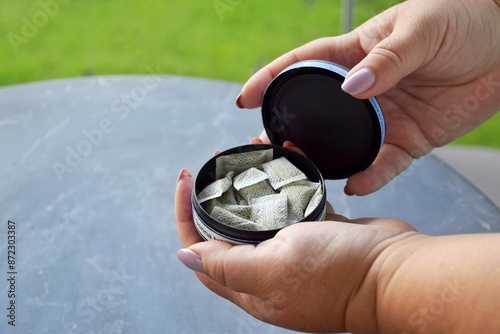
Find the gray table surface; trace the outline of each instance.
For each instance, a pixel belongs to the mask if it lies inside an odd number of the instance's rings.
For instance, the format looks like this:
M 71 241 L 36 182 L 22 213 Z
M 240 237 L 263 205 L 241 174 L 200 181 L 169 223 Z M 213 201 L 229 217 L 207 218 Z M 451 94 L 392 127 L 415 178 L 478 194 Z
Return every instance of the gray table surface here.
M 195 175 L 216 149 L 225 149 L 244 144 L 261 131 L 260 110 L 238 110 L 233 102 L 241 88 L 240 84 L 212 80 L 167 76 L 144 75 L 96 77 L 58 80 L 0 88 L 0 268 L 4 278 L 0 284 L 0 333 L 278 333 L 291 332 L 256 321 L 233 305 L 210 292 L 177 260 L 176 253 L 180 246 L 177 236 L 173 212 L 173 198 L 176 179 L 181 167 L 188 167 Z M 369 216 L 392 217 L 405 220 L 422 232 L 434 235 L 500 231 L 500 211 L 469 183 L 437 159 L 430 156 L 413 163 L 409 170 L 377 193 L 363 197 L 346 197 L 342 191 L 344 181 L 327 181 L 328 198 L 338 212 L 351 217 Z M 9 219 L 16 222 L 16 327 L 7 325 L 7 223 Z

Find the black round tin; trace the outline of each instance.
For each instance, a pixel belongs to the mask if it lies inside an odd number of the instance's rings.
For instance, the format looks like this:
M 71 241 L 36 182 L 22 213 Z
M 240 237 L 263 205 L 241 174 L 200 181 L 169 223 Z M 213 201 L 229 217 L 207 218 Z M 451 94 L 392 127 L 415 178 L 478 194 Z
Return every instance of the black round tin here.
M 377 155 L 384 141 L 385 129 L 383 114 L 376 98 L 361 100 L 353 97 L 342 90 L 341 86 L 348 72 L 346 68 L 331 62 L 320 60 L 309 60 L 296 63 L 283 70 L 267 87 L 262 101 L 262 117 L 265 130 L 272 143 L 281 146 L 287 139 L 304 151 L 320 170 L 326 179 L 343 179 L 369 167 Z
M 246 145 L 233 148 L 222 152 L 216 156 L 212 157 L 201 169 L 197 176 L 193 190 L 192 198 L 193 212 L 193 219 L 197 230 L 204 240 L 217 240 L 226 241 L 235 244 L 255 244 L 271 238 L 279 231 L 279 229 L 262 231 L 243 230 L 232 227 L 225 224 L 212 217 L 198 201 L 198 194 L 208 185 L 216 180 L 215 173 L 216 159 L 221 156 L 260 150 L 273 149 L 273 159 L 285 157 L 306 175 L 310 181 L 320 183 L 323 194 L 320 204 L 315 208 L 311 214 L 305 217 L 302 221 L 318 221 L 324 219 L 326 211 L 326 189 L 324 185 L 324 181 L 320 171 L 307 157 L 292 150 L 283 147 L 272 145 Z

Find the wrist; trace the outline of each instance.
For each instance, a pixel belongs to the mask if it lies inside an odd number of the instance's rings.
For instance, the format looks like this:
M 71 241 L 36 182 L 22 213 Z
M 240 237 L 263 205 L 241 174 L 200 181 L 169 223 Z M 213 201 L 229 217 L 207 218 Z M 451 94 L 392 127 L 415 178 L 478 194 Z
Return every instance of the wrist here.
M 411 270 L 412 264 L 415 258 L 420 257 L 420 251 L 434 238 L 423 234 L 415 233 L 407 238 L 399 240 L 390 246 L 380 256 L 376 264 L 376 278 L 377 284 L 375 293 L 377 330 L 380 333 L 406 333 L 405 330 L 408 320 L 408 314 L 412 312 L 416 306 L 412 303 L 414 293 L 425 293 L 423 290 L 416 291 L 414 286 L 410 283 L 409 277 L 415 273 Z M 423 271 L 419 275 L 426 275 Z
M 461 332 L 497 332 L 500 328 L 500 320 L 493 315 L 500 305 L 497 291 L 500 291 L 500 259 L 499 235 L 486 234 L 484 235 L 462 235 L 430 237 L 423 235 L 416 235 L 397 242 L 390 246 L 377 259 L 379 269 L 375 269 L 377 281 L 375 298 L 376 302 L 375 308 L 377 325 L 376 331 L 386 333 L 435 333 L 460 331 Z
M 406 263 L 416 249 L 420 247 L 422 241 L 431 237 L 415 232 L 407 232 L 386 240 L 380 244 L 377 250 L 378 254 L 373 263 L 369 269 L 363 282 L 356 293 L 352 297 L 347 308 L 345 322 L 347 331 L 358 333 L 377 333 L 386 332 L 387 326 L 392 329 L 392 315 L 385 313 L 385 305 L 391 303 L 385 293 L 402 266 Z

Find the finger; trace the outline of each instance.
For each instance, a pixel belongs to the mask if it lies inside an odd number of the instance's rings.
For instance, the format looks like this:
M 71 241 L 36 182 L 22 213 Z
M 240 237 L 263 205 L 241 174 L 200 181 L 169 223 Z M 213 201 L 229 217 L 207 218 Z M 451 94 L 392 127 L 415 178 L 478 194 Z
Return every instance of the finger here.
M 283 147 L 293 150 L 302 155 L 306 156 L 306 155 L 301 149 L 297 147 L 290 141 L 286 141 L 283 143 Z
M 342 86 L 345 91 L 358 98 L 364 99 L 383 94 L 397 84 L 400 80 L 421 67 L 437 52 L 437 48 L 441 43 L 432 43 L 432 36 L 439 34 L 428 26 L 431 22 L 422 22 L 414 17 L 416 13 L 408 13 L 404 10 L 409 5 L 405 3 L 394 7 L 369 21 L 357 30 L 364 47 L 369 50 L 367 56 L 351 69 Z M 409 26 L 402 17 L 410 15 L 415 22 Z M 386 34 L 387 36 L 379 35 Z
M 333 207 L 330 202 L 327 201 L 326 206 L 327 206 L 326 209 L 326 214 L 335 214 L 335 211 Z
M 191 195 L 194 182 L 190 172 L 186 169 L 184 169 L 180 172 L 175 192 L 174 209 L 178 233 L 182 246 L 185 247 L 203 240 L 197 232 L 193 222 L 192 212 Z
M 213 241 L 208 241 L 194 245 L 191 247 L 201 254 L 201 256 L 189 249 L 187 250 L 194 259 L 188 259 L 185 253 L 178 258 L 190 268 L 196 270 L 200 271 L 196 266 L 202 265 L 201 272 L 206 270 L 208 273 L 196 272 L 196 276 L 207 288 L 221 297 L 227 299 L 255 317 L 260 318 L 258 310 L 265 310 L 265 308 L 255 306 L 262 303 L 262 299 L 251 294 L 245 293 L 240 293 L 239 290 L 245 290 L 245 286 L 258 287 L 260 284 L 255 284 L 255 280 L 258 275 L 250 267 L 249 272 L 245 271 L 245 277 L 251 280 L 243 280 L 231 278 L 233 273 L 231 266 L 220 266 L 219 270 L 212 270 L 217 264 L 212 264 L 211 257 L 226 253 L 233 247 L 225 242 Z M 194 260 L 197 264 L 194 268 L 189 265 L 189 262 Z M 212 271 L 220 273 L 215 278 Z M 178 253 L 182 254 L 186 250 L 182 250 Z
M 247 82 L 244 86 L 238 100 L 240 106 L 246 108 L 256 108 L 260 106 L 263 94 L 266 88 L 273 78 L 277 76 L 280 72 L 290 65 L 302 60 L 317 59 L 327 60 L 335 62 L 350 68 L 360 61 L 365 54 L 360 50 L 355 34 L 347 34 L 341 36 L 320 38 L 295 49 L 281 56 L 254 74 Z
M 259 137 L 262 143 L 267 144 L 271 144 L 271 142 L 265 130 L 263 130 L 260 135 Z
M 333 207 L 330 202 L 327 201 L 326 204 L 326 213 L 324 221 L 328 221 L 345 222 L 349 222 L 349 219 L 346 217 L 342 215 L 336 213 Z
M 261 272 L 257 273 L 255 268 L 268 268 L 272 267 L 272 252 L 266 251 L 262 245 L 269 242 L 262 243 L 258 246 L 252 245 L 243 245 L 233 246 L 225 242 L 213 241 L 208 242 L 203 242 L 192 245 L 189 249 L 193 252 L 198 255 L 202 264 L 204 274 L 221 286 L 220 287 L 207 281 L 203 281 L 210 289 L 214 289 L 219 294 L 224 294 L 224 298 L 230 298 L 235 302 L 233 293 L 228 292 L 221 287 L 227 288 L 231 291 L 256 295 L 260 293 L 258 284 L 255 284 L 255 277 L 258 276 L 264 280 L 266 273 Z M 255 250 L 259 247 L 265 250 L 259 251 Z
M 403 221 L 395 219 L 385 218 L 382 219 L 378 218 L 365 218 L 349 219 L 343 215 L 335 214 L 328 214 L 325 221 L 331 221 L 339 223 L 344 223 L 362 225 L 368 225 L 373 227 L 378 228 L 383 231 L 388 231 L 391 233 L 398 231 L 401 233 L 407 231 L 416 231 L 414 227 Z M 391 227 L 388 230 L 387 227 Z
M 174 207 L 178 233 L 182 246 L 185 247 L 204 241 L 197 232 L 193 222 L 191 204 L 191 194 L 194 183 L 190 173 L 187 169 L 183 169 L 180 173 L 175 194 Z M 203 267 L 199 256 L 185 248 L 178 252 L 179 259 L 189 268 L 199 272 L 203 272 Z M 198 278 L 212 291 L 225 298 L 231 300 L 235 298 L 234 293 L 203 274 L 197 273 Z
M 325 221 L 344 222 L 350 222 L 352 221 L 348 218 L 342 215 L 335 213 L 327 213 L 325 217 Z
M 260 145 L 265 143 L 259 138 L 257 137 L 253 138 L 252 137 L 251 144 L 256 145 Z
M 214 150 L 213 156 L 219 155 L 221 152 L 221 150 L 216 150 L 215 152 Z
M 349 221 L 352 223 L 363 225 L 367 225 L 378 228 L 384 232 L 388 232 L 392 234 L 399 231 L 399 233 L 406 232 L 414 232 L 417 230 L 413 226 L 403 221 L 396 219 L 392 219 L 386 218 L 382 219 L 378 218 L 360 218 Z M 389 229 L 386 227 L 390 227 Z
M 219 283 L 204 273 L 202 258 L 199 255 L 188 248 L 183 249 L 179 250 L 178 255 L 179 260 L 187 267 L 195 271 L 198 278 L 205 286 L 213 292 L 222 297 L 229 300 L 238 305 L 241 305 L 241 300 L 238 292 L 234 291 L 227 287 Z M 232 246 L 222 242 L 214 241 L 207 241 L 206 244 L 216 243 L 215 247 L 220 247 L 223 252 Z
M 373 164 L 364 171 L 355 174 L 348 178 L 344 191 L 348 195 L 358 195 L 360 196 L 369 194 L 381 188 L 407 168 L 409 167 L 413 160 L 413 157 L 400 147 L 386 143 L 383 146 Z

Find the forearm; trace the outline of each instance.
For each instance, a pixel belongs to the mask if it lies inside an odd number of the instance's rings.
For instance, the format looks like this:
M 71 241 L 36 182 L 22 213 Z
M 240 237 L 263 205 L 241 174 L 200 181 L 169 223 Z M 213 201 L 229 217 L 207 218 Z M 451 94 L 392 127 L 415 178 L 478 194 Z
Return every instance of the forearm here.
M 468 235 L 437 237 L 416 236 L 397 243 L 387 249 L 382 255 L 377 281 L 376 312 L 379 330 L 383 333 L 445 333 L 500 332 L 500 320 L 497 313 L 500 308 L 500 234 Z

